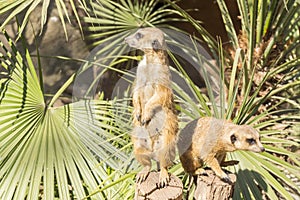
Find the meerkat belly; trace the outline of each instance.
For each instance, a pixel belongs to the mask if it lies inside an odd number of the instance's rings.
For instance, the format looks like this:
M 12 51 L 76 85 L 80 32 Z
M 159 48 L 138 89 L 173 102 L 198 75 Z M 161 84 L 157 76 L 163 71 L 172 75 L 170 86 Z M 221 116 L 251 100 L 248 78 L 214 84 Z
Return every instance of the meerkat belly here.
M 150 157 L 154 160 L 159 161 L 159 156 L 160 152 L 163 148 L 163 142 L 165 139 L 163 135 L 162 135 L 158 132 L 154 132 L 152 133 L 144 127 L 138 127 L 133 131 L 137 132 L 138 135 L 134 135 L 132 138 L 135 148 L 145 149 L 144 154 L 148 155 Z
M 155 85 L 153 84 L 146 84 L 144 87 L 144 92 L 143 90 L 144 96 L 144 103 L 147 103 L 152 96 L 154 95 L 155 91 Z
M 159 161 L 159 153 L 160 151 L 163 147 L 163 137 L 162 135 L 157 135 L 154 140 L 153 138 L 152 146 L 153 144 L 152 148 L 153 147 L 152 153 L 153 151 L 152 155 L 152 159 L 156 161 Z
M 159 136 L 156 132 L 152 132 L 147 129 L 147 128 L 140 126 L 138 126 L 134 128 L 132 136 L 133 143 L 136 148 L 141 148 L 147 150 L 148 152 L 152 152 L 159 148 L 160 143 L 159 142 Z
M 196 151 L 200 159 L 204 161 L 208 158 L 210 154 L 215 153 L 217 153 L 218 149 L 217 142 L 218 144 L 218 138 L 213 134 L 208 134 L 207 136 L 205 132 L 204 134 L 203 132 L 202 137 L 195 137 L 194 140 L 196 141 L 198 141 L 193 143 L 193 147 Z

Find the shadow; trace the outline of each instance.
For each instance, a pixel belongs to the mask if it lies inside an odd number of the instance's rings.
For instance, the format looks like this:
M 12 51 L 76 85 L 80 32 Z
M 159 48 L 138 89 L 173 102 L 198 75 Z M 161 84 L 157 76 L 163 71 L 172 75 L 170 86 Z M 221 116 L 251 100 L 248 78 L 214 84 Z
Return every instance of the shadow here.
M 265 199 L 263 192 L 268 190 L 267 184 L 264 179 L 263 176 L 255 171 L 246 169 L 244 170 L 239 170 L 237 174 L 237 178 L 235 186 L 233 195 L 233 199 L 252 199 L 252 197 L 257 200 L 261 200 Z

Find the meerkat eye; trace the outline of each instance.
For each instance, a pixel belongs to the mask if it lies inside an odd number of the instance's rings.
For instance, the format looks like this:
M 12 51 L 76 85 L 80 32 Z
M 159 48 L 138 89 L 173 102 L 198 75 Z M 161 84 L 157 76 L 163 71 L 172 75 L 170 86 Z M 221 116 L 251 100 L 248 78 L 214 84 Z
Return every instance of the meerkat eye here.
M 142 38 L 144 36 L 140 33 L 136 33 L 135 38 L 138 40 Z
M 255 139 L 251 138 L 247 139 L 246 138 L 247 143 L 251 144 L 249 145 L 254 145 L 256 143 Z

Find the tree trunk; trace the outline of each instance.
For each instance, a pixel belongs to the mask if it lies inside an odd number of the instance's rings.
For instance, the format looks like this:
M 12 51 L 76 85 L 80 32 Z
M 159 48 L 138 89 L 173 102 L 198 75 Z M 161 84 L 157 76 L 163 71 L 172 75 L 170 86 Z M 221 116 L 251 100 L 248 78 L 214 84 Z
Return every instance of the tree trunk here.
M 169 185 L 163 188 L 158 188 L 157 185 L 159 181 L 159 172 L 150 172 L 150 173 L 145 181 L 141 183 L 136 183 L 135 200 L 165 200 L 182 200 L 183 186 L 181 180 L 177 177 L 171 174 L 170 176 L 170 180 Z
M 194 195 L 195 200 L 211 200 L 215 199 L 222 200 L 226 200 L 231 198 L 233 194 L 234 187 L 235 181 L 236 183 L 236 178 L 235 174 L 229 174 L 230 180 L 231 178 L 232 183 L 228 183 L 223 181 L 218 177 L 216 176 L 212 170 L 206 170 L 207 175 L 199 175 L 197 178 L 197 183 Z

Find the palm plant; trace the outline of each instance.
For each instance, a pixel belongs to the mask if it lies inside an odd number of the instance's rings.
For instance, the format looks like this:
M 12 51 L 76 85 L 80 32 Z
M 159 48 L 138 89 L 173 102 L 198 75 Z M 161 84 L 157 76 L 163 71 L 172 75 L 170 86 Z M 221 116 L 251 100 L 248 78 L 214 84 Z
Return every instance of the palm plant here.
M 238 176 L 234 197 L 248 199 L 254 198 L 261 199 L 263 195 L 271 199 L 278 199 L 278 193 L 287 199 L 292 199 L 291 193 L 297 194 L 298 187 L 287 175 L 292 175 L 300 179 L 299 169 L 300 163 L 299 156 L 286 149 L 292 145 L 297 146 L 299 141 L 295 132 L 299 122 L 299 85 L 300 61 L 297 55 L 300 34 L 296 27 L 299 27 L 299 4 L 293 1 L 284 1 L 278 0 L 276 4 L 272 4 L 268 1 L 238 1 L 242 22 L 242 30 L 240 35 L 235 32 L 224 1 L 218 1 L 230 40 L 232 44 L 228 51 L 223 50 L 222 44 L 209 35 L 203 27 L 183 10 L 171 1 L 161 7 L 157 7 L 157 1 L 121 1 L 117 3 L 109 0 L 103 0 L 100 5 L 92 2 L 85 10 L 91 16 L 84 19 L 86 25 L 82 28 L 88 32 L 86 38 L 96 41 L 93 45 L 100 45 L 89 59 L 83 61 L 83 68 L 72 76 L 54 96 L 48 105 L 44 101 L 42 74 L 37 75 L 28 51 L 22 55 L 7 35 L 11 51 L 1 42 L 4 51 L 1 55 L 2 72 L 0 98 L 0 199 L 36 199 L 42 196 L 47 199 L 80 199 L 132 199 L 134 194 L 134 175 L 138 167 L 131 154 L 131 145 L 129 137 L 130 127 L 130 101 L 128 93 L 119 98 L 107 101 L 102 99 L 102 95 L 96 99 L 87 98 L 89 94 L 84 95 L 73 103 L 59 107 L 53 107 L 54 103 L 71 82 L 80 83 L 80 77 L 90 69 L 101 68 L 88 88 L 88 94 L 105 71 L 113 70 L 125 76 L 130 88 L 130 77 L 135 75 L 121 67 L 133 59 L 138 61 L 140 57 L 123 55 L 129 52 L 125 45 L 118 45 L 131 30 L 143 26 L 153 26 L 166 27 L 173 30 L 182 31 L 165 23 L 176 20 L 186 20 L 198 30 L 203 40 L 210 48 L 212 57 L 217 61 L 217 65 L 208 60 L 209 56 L 201 54 L 197 43 L 198 39 L 186 39 L 187 46 L 181 44 L 183 37 L 177 39 L 168 34 L 168 46 L 182 49 L 179 54 L 186 59 L 189 54 L 194 65 L 201 63 L 210 67 L 199 67 L 208 92 L 204 92 L 191 79 L 185 71 L 184 62 L 170 50 L 170 57 L 174 64 L 172 71 L 176 77 L 180 77 L 185 84 L 174 82 L 173 87 L 176 94 L 177 107 L 180 112 L 181 128 L 189 121 L 200 116 L 213 116 L 230 119 L 239 124 L 245 123 L 250 124 L 259 129 L 267 152 L 262 154 L 240 152 L 229 154 L 232 158 L 240 160 L 240 164 L 230 170 L 236 172 Z M 187 185 L 186 177 L 179 163 L 171 168 L 171 172 L 182 178 L 184 185 Z M 217 84 L 210 79 L 209 72 L 219 80 Z M 292 164 L 284 160 L 278 156 L 288 157 Z M 275 46 L 287 46 L 277 52 Z M 216 84 L 219 99 L 215 102 Z M 6 10 L 17 4 L 3 6 Z M 171 18 L 172 14 L 178 14 L 179 18 Z M 259 73 L 261 78 L 257 79 Z
M 285 150 L 284 147 L 299 146 L 299 140 L 295 131 L 295 127 L 299 126 L 299 93 L 297 89 L 299 85 L 299 46 L 299 30 L 294 27 L 299 27 L 299 4 L 293 1 L 279 1 L 275 4 L 265 1 L 237 1 L 241 15 L 242 30 L 238 34 L 234 29 L 230 16 L 224 1 L 217 1 L 222 14 L 223 19 L 231 44 L 229 54 L 223 50 L 221 43 L 218 49 L 212 49 L 213 53 L 221 68 L 220 76 L 229 91 L 221 90 L 223 99 L 219 116 L 223 116 L 239 124 L 251 124 L 261 130 L 262 141 L 267 149 L 267 153 L 259 154 L 244 152 L 231 153 L 230 157 L 241 161 L 240 165 L 230 169 L 235 171 L 238 175 L 234 198 L 260 199 L 262 195 L 261 190 L 265 191 L 268 198 L 277 199 L 279 194 L 286 199 L 292 199 L 286 188 L 290 191 L 299 191 L 299 187 L 285 175 L 291 174 L 299 179 L 299 155 Z M 173 3 L 174 7 L 198 29 L 203 30 L 189 15 Z M 284 155 L 295 162 L 295 166 L 273 155 Z M 214 110 L 218 112 L 216 108 L 217 104 L 212 101 L 213 97 L 210 95 Z M 230 72 L 226 78 L 225 70 Z M 284 139 L 289 135 L 294 135 L 288 139 Z M 210 44 L 210 40 L 203 38 Z M 290 41 L 297 42 L 291 45 Z
M 1 125 L 0 147 L 1 167 L 0 182 L 1 187 L 0 194 L 1 199 L 37 199 L 42 196 L 47 199 L 68 199 L 72 198 L 81 199 L 87 196 L 101 185 L 106 186 L 119 176 L 123 176 L 130 167 L 128 155 L 115 147 L 126 148 L 128 142 L 122 137 L 125 133 L 120 133 L 112 119 L 117 119 L 112 111 L 112 102 L 102 100 L 94 101 L 82 101 L 59 107 L 52 107 L 58 95 L 54 95 L 52 101 L 47 105 L 44 101 L 42 82 L 42 76 L 38 77 L 27 48 L 23 56 L 18 50 L 6 34 L 11 50 L 0 42 L 5 53 L 1 55 L 2 72 L 1 85 L 1 98 L 0 113 Z M 118 115 L 124 111 L 124 106 L 120 107 L 120 102 L 114 102 L 114 111 L 118 108 Z M 95 199 L 104 199 L 107 194 L 97 193 Z M 109 168 L 121 170 L 108 173 Z M 97 114 L 97 119 L 92 118 Z M 112 158 L 105 160 L 101 158 Z M 90 110 L 86 107 L 94 108 Z
M 47 21 L 49 12 L 54 7 L 53 4 L 54 4 L 58 11 L 59 17 L 63 27 L 65 34 L 67 40 L 68 38 L 68 33 L 66 27 L 66 22 L 71 23 L 73 18 L 75 19 L 81 31 L 82 29 L 79 13 L 80 8 L 85 11 L 88 8 L 89 2 L 79 0 L 75 2 L 76 1 L 71 0 L 67 2 L 65 1 L 55 1 L 55 3 L 48 0 L 44 1 L 38 0 L 26 0 L 22 1 L 15 0 L 11 1 L 1 1 L 0 10 L 0 15 L 7 15 L 0 27 L 1 30 L 8 24 L 13 21 L 16 16 L 20 16 L 21 21 L 21 25 L 18 34 L 19 38 L 26 27 L 29 20 L 29 16 L 41 5 L 40 22 L 40 35 L 43 31 L 43 29 Z

